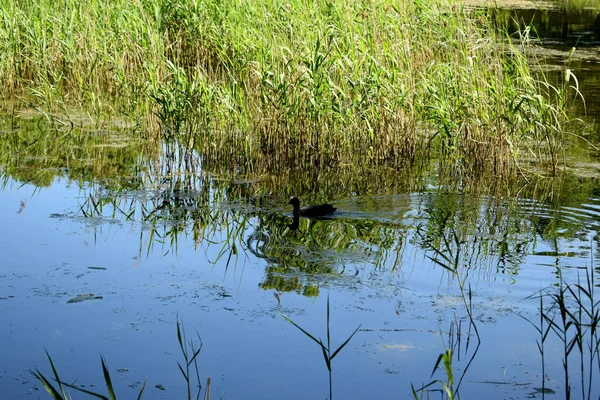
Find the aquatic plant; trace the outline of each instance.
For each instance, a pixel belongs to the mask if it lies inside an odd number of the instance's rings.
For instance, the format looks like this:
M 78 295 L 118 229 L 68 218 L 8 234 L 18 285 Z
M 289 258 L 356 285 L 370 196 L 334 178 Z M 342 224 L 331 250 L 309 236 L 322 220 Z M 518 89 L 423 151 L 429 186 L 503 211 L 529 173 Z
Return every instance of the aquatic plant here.
M 327 367 L 329 375 L 329 399 L 333 400 L 332 369 L 332 361 L 335 357 L 348 343 L 358 331 L 362 325 L 359 325 L 351 335 L 332 353 L 330 325 L 330 315 L 329 294 L 327 297 L 327 309 L 326 326 L 327 344 L 325 344 L 321 338 L 318 339 L 293 321 L 288 317 L 283 314 L 281 314 L 283 318 L 300 330 L 304 335 L 311 339 L 320 346 L 323 354 L 323 357 Z
M 198 365 L 197 358 L 202 348 L 202 341 L 198 333 L 197 337 L 199 345 L 197 346 L 193 340 L 187 340 L 185 331 L 178 320 L 177 322 L 177 337 L 181 352 L 185 362 L 184 367 L 178 362 L 178 366 L 187 384 L 187 398 L 190 399 L 194 398 L 192 395 L 192 389 L 191 385 L 193 381 L 190 368 L 193 364 L 195 375 L 195 381 L 198 388 L 195 397 L 196 400 L 200 398 L 202 387 Z M 206 394 L 210 397 L 210 378 L 207 378 Z
M 539 339 L 535 339 L 541 356 L 542 380 L 542 399 L 546 393 L 546 371 L 546 350 L 545 345 L 552 332 L 562 345 L 562 360 L 564 383 L 564 399 L 572 399 L 573 373 L 578 374 L 579 380 L 578 384 L 581 389 L 581 398 L 588 400 L 598 397 L 592 391 L 593 385 L 600 370 L 600 337 L 598 333 L 600 326 L 600 302 L 596 295 L 595 271 L 592 267 L 591 271 L 586 269 L 584 282 L 578 277 L 577 283 L 565 283 L 563 275 L 559 270 L 559 286 L 543 290 L 529 297 L 539 299 L 540 320 L 536 323 L 522 316 L 527 321 L 535 328 L 539 335 Z
M 594 0 L 557 0 L 558 8 L 562 10 L 573 11 L 579 11 L 585 9 L 598 9 L 598 2 Z
M 116 398 L 109 371 L 105 361 L 104 357 L 101 357 L 101 362 L 106 388 L 108 392 L 108 397 L 103 395 L 83 388 L 83 387 L 61 381 L 56 368 L 51 357 L 46 350 L 47 356 L 53 372 L 54 380 L 59 387 L 55 388 L 51 381 L 47 378 L 37 369 L 31 372 L 38 380 L 44 388 L 51 396 L 54 400 L 70 400 L 71 398 L 65 387 L 74 389 L 80 392 L 105 400 L 115 400 Z M 138 400 L 141 398 L 145 388 L 146 382 L 144 382 L 137 397 Z
M 427 384 L 417 389 L 411 384 L 412 395 L 415 400 L 422 399 L 426 391 L 430 387 L 436 384 L 440 384 L 445 395 L 443 398 L 450 400 L 455 399 L 455 392 L 453 388 L 454 381 L 452 365 L 453 353 L 449 347 L 444 353 L 440 354 L 436 362 L 431 375 L 433 377 L 441 362 L 443 362 L 445 372 L 447 377 L 447 381 L 439 380 L 434 380 Z
M 109 370 L 104 357 L 101 357 L 101 361 L 105 385 L 108 392 L 108 396 L 88 390 L 81 386 L 74 383 L 68 383 L 60 379 L 58 372 L 52 359 L 46 350 L 46 354 L 52 369 L 54 385 L 38 368 L 30 372 L 39 381 L 42 386 L 50 395 L 55 400 L 69 400 L 72 398 L 67 388 L 73 389 L 79 392 L 104 400 L 116 400 L 116 396 Z M 202 391 L 197 358 L 202 348 L 202 341 L 198 334 L 198 346 L 194 340 L 187 340 L 182 322 L 177 319 L 177 338 L 184 360 L 184 367 L 178 362 L 177 364 L 187 384 L 187 400 L 199 399 Z M 206 384 L 204 400 L 210 400 L 210 376 Z M 138 400 L 142 398 L 146 384 L 145 380 L 137 396 Z M 198 387 L 194 396 L 192 392 L 192 383 Z M 194 371 L 195 378 L 191 375 Z M 191 369 L 193 365 L 193 372 Z
M 144 119 L 145 130 L 187 138 L 186 143 L 210 158 L 269 163 L 271 168 L 338 165 L 358 160 L 378 165 L 404 166 L 435 153 L 466 173 L 483 168 L 504 173 L 523 172 L 522 156 L 534 155 L 540 164 L 550 159 L 553 166 L 562 143 L 564 111 L 550 94 L 564 89 L 551 87 L 544 77 L 534 78 L 521 48 L 496 31 L 487 13 L 464 8 L 458 0 L 365 3 L 359 0 L 326 3 L 274 0 L 253 3 L 237 0 L 184 1 L 158 0 L 79 3 L 73 0 L 35 2 L 8 0 L 0 12 L 0 48 L 6 56 L 0 60 L 0 93 L 45 112 L 50 119 L 69 113 L 71 106 L 83 107 L 97 121 L 104 115 L 124 114 Z
M 444 397 L 450 400 L 457 398 L 461 384 L 477 354 L 481 344 L 481 338 L 473 315 L 472 292 L 470 285 L 467 290 L 466 284 L 469 268 L 462 268 L 465 262 L 463 249 L 469 244 L 465 241 L 460 240 L 454 229 L 444 227 L 439 237 L 433 238 L 440 240 L 441 244 L 436 246 L 436 241 L 421 231 L 422 227 L 418 227 L 417 234 L 422 238 L 424 245 L 434 256 L 426 255 L 429 259 L 450 273 L 457 280 L 468 321 L 468 329 L 466 336 L 465 356 L 468 354 L 471 341 L 471 328 L 476 340 L 476 345 L 469 357 L 456 384 L 452 367 L 453 357 L 460 347 L 462 330 L 462 324 L 458 320 L 451 325 L 448 337 L 448 346 L 444 352 L 439 355 L 431 374 L 432 378 L 441 363 L 443 363 L 446 376 L 446 381 L 439 379 L 433 380 L 417 389 L 411 383 L 412 395 L 415 400 L 421 398 L 430 387 L 436 384 L 441 384 Z

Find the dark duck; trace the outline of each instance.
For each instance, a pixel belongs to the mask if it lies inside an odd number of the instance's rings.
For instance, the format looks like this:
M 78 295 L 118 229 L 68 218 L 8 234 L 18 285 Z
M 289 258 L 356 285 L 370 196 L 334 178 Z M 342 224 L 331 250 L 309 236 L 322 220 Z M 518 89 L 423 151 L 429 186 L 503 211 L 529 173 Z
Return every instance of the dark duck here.
M 289 202 L 293 207 L 293 213 L 294 219 L 301 217 L 316 218 L 328 216 L 336 211 L 337 208 L 332 206 L 331 204 L 325 204 L 308 206 L 300 208 L 300 201 L 297 197 L 292 197 Z

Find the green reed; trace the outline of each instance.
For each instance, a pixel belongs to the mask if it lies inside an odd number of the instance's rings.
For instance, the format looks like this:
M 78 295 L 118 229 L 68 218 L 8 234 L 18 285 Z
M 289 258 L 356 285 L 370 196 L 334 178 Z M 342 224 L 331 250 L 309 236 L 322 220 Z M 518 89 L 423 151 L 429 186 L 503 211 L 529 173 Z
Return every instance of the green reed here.
M 539 298 L 540 318 L 538 324 L 522 316 L 520 316 L 533 325 L 540 337 L 536 342 L 541 356 L 542 380 L 542 399 L 545 394 L 546 364 L 547 360 L 546 351 L 546 343 L 553 334 L 558 340 L 561 346 L 564 386 L 564 398 L 569 399 L 573 398 L 572 389 L 574 384 L 581 387 L 581 399 L 594 399 L 597 395 L 592 390 L 600 368 L 600 338 L 598 331 L 600 324 L 600 302 L 596 293 L 595 271 L 586 269 L 585 278 L 583 282 L 578 275 L 577 283 L 566 283 L 561 272 L 559 286 L 540 291 L 529 298 Z M 575 384 L 573 375 L 580 381 Z
M 440 364 L 443 363 L 445 372 L 447 377 L 447 381 L 439 380 L 435 380 L 417 389 L 411 383 L 411 392 L 413 399 L 417 400 L 422 399 L 425 394 L 427 389 L 435 384 L 441 384 L 442 390 L 438 390 L 443 392 L 442 399 L 454 400 L 456 396 L 453 386 L 454 382 L 454 378 L 452 366 L 453 354 L 452 350 L 449 347 L 444 353 L 440 354 L 436 362 L 431 375 L 433 377 Z M 429 395 L 425 398 L 429 399 Z
M 562 10 L 573 11 L 579 11 L 583 9 L 598 9 L 598 2 L 594 0 L 557 0 L 558 8 Z
M 145 115 L 147 127 L 178 136 L 186 132 L 190 144 L 205 152 L 267 160 L 275 164 L 332 164 L 366 160 L 372 164 L 404 165 L 438 150 L 467 172 L 480 168 L 510 171 L 519 163 L 521 153 L 534 153 L 541 163 L 561 147 L 562 122 L 566 119 L 555 100 L 546 96 L 551 89 L 543 77 L 539 81 L 534 78 L 520 48 L 496 33 L 487 13 L 464 9 L 457 0 L 394 2 L 317 2 L 270 0 L 263 2 L 227 1 L 120 0 L 109 3 L 93 0 L 83 5 L 72 0 L 34 2 L 9 0 L 0 12 L 0 47 L 5 55 L 0 62 L 0 92 L 56 116 L 75 106 L 82 107 L 97 119 L 105 114 Z
M 58 372 L 50 355 L 45 351 L 53 372 L 54 378 L 52 379 L 56 382 L 57 387 L 37 369 L 31 372 L 34 377 L 35 377 L 54 400 L 69 400 L 72 398 L 66 388 L 70 388 L 82 393 L 104 400 L 116 400 L 116 397 L 110 374 L 104 357 L 101 357 L 101 361 L 105 385 L 108 392 L 108 396 L 103 395 L 83 388 L 83 387 L 61 381 Z M 146 385 L 145 381 L 136 399 L 141 399 Z
M 31 371 L 32 375 L 39 381 L 42 386 L 50 395 L 53 400 L 69 400 L 73 398 L 67 389 L 72 389 L 90 396 L 104 400 L 116 400 L 117 397 L 112 383 L 112 379 L 104 357 L 101 357 L 103 375 L 108 396 L 86 389 L 81 385 L 66 382 L 60 378 L 58 371 L 49 353 L 45 351 L 52 370 L 53 377 L 49 379 L 41 372 L 37 369 Z M 178 367 L 182 374 L 187 384 L 187 394 L 186 398 L 190 400 L 194 399 L 199 400 L 202 391 L 202 387 L 198 364 L 198 357 L 202 348 L 202 341 L 199 335 L 197 335 L 197 342 L 191 339 L 187 339 L 183 325 L 184 324 L 177 319 L 177 338 L 184 360 L 184 364 L 177 363 Z M 205 390 L 204 400 L 210 400 L 210 378 L 207 378 L 207 382 Z M 146 385 L 145 380 L 137 396 L 138 400 L 142 398 Z M 196 386 L 197 390 L 193 394 L 192 386 Z
M 460 239 L 450 220 L 444 218 L 442 225 L 432 232 L 424 230 L 420 225 L 417 229 L 417 233 L 425 249 L 433 255 L 426 255 L 430 260 L 448 272 L 457 280 L 468 321 L 468 329 L 465 335 L 466 339 L 465 355 L 468 354 L 471 341 L 471 336 L 475 336 L 475 347 L 469 357 L 456 384 L 452 364 L 454 355 L 458 354 L 460 359 L 460 345 L 462 341 L 462 325 L 459 319 L 452 323 L 448 337 L 448 344 L 446 350 L 439 355 L 431 374 L 432 378 L 439 366 L 443 363 L 446 381 L 440 379 L 434 380 L 417 389 L 411 383 L 412 395 L 415 400 L 424 396 L 429 387 L 438 384 L 442 387 L 442 398 L 451 400 L 459 397 L 460 386 L 476 356 L 481 344 L 481 339 L 474 317 L 472 300 L 473 294 L 471 288 L 467 283 L 469 268 L 467 264 L 473 260 L 467 249 L 471 244 L 464 240 Z
M 306 336 L 311 339 L 317 344 L 318 344 L 322 351 L 323 357 L 327 367 L 329 375 L 329 399 L 333 400 L 332 369 L 332 361 L 360 329 L 361 325 L 358 326 L 355 330 L 332 354 L 330 324 L 330 311 L 329 296 L 328 294 L 327 301 L 326 333 L 327 339 L 325 344 L 321 338 L 318 339 L 293 321 L 288 317 L 282 314 L 282 317 L 297 328 Z

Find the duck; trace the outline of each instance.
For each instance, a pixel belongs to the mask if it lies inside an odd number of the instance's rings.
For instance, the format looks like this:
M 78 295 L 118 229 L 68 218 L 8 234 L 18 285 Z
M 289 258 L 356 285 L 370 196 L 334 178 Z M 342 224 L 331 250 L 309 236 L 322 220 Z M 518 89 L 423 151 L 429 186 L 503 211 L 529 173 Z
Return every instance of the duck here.
M 326 204 L 308 206 L 300 208 L 300 200 L 295 197 L 291 197 L 288 203 L 293 206 L 293 215 L 295 220 L 301 216 L 311 218 L 316 218 L 328 216 L 335 212 L 338 209 L 330 204 L 324 203 Z

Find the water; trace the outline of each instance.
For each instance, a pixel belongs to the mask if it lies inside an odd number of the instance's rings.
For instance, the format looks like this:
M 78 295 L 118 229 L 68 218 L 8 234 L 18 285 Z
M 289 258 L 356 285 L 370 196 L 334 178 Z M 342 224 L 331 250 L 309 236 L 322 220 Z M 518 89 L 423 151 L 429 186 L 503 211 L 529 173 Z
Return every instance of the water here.
M 540 361 L 534 328 L 518 315 L 537 320 L 537 300 L 524 300 L 541 289 L 557 283 L 557 270 L 562 270 L 566 280 L 572 282 L 591 263 L 591 240 L 598 225 L 600 201 L 592 197 L 578 207 L 551 207 L 532 200 L 509 200 L 429 191 L 396 195 L 354 196 L 338 199 L 339 216 L 329 221 L 302 221 L 299 231 L 288 231 L 289 210 L 277 203 L 241 206 L 241 198 L 210 204 L 212 221 L 228 221 L 202 233 L 206 240 L 194 240 L 194 224 L 187 219 L 175 243 L 164 234 L 179 222 L 170 217 L 161 224 L 124 219 L 105 205 L 103 217 L 81 217 L 81 212 L 92 193 L 98 193 L 98 185 L 79 186 L 62 176 L 43 189 L 8 178 L 0 197 L 3 232 L 0 250 L 5 256 L 1 272 L 2 356 L 2 386 L 7 398 L 47 398 L 28 369 L 37 368 L 50 375 L 44 349 L 49 352 L 62 377 L 101 391 L 102 381 L 100 355 L 105 356 L 120 394 L 131 398 L 147 378 L 146 398 L 185 398 L 184 381 L 175 363 L 182 362 L 175 332 L 179 316 L 189 338 L 201 337 L 203 345 L 199 358 L 201 380 L 210 377 L 212 398 L 322 398 L 328 395 L 327 371 L 319 347 L 282 317 L 283 313 L 317 337 L 326 338 L 326 300 L 330 298 L 333 347 L 339 346 L 360 324 L 360 331 L 333 360 L 334 395 L 339 398 L 402 398 L 410 395 L 410 384 L 427 383 L 438 355 L 446 349 L 449 331 L 461 324 L 461 361 L 456 364 L 457 375 L 475 350 L 471 331 L 471 348 L 466 348 L 467 319 L 456 278 L 427 258 L 427 241 L 436 239 L 440 219 L 454 220 L 456 229 L 478 225 L 469 249 L 463 247 L 470 269 L 468 282 L 473 294 L 473 311 L 482 342 L 462 384 L 461 394 L 469 399 L 484 393 L 493 398 L 522 397 L 541 386 Z M 560 392 L 560 351 L 547 349 L 547 373 L 556 378 L 547 385 Z M 153 203 L 157 190 L 120 192 L 123 202 Z M 73 303 L 68 301 L 89 293 L 100 298 Z M 233 243 L 238 255 L 228 256 Z M 544 223 L 556 224 L 556 228 L 544 229 Z M 544 238 L 555 229 L 556 237 Z M 226 233 L 241 228 L 240 234 Z
M 541 398 L 542 386 L 564 398 L 561 340 L 551 333 L 544 345 L 545 375 L 538 346 L 539 290 L 557 290 L 561 279 L 572 284 L 594 272 L 597 277 L 600 200 L 594 155 L 578 158 L 560 181 L 543 180 L 517 183 L 503 194 L 464 192 L 436 180 L 435 174 L 410 178 L 395 171 L 386 175 L 378 171 L 324 171 L 307 176 L 256 176 L 204 169 L 201 155 L 183 156 L 176 146 L 153 147 L 118 131 L 92 135 L 84 130 L 56 136 L 35 119 L 20 124 L 29 146 L 3 158 L 0 198 L 0 321 L 0 385 L 3 399 L 50 398 L 29 370 L 38 369 L 49 378 L 52 374 L 44 349 L 49 352 L 62 379 L 105 394 L 100 357 L 105 357 L 119 398 L 134 398 L 146 381 L 145 399 L 186 399 L 186 384 L 176 363 L 184 363 L 175 331 L 179 320 L 189 340 L 203 344 L 197 360 L 203 391 L 210 376 L 211 399 L 321 399 L 329 397 L 329 377 L 320 346 L 283 318 L 284 314 L 312 335 L 326 341 L 327 302 L 329 298 L 332 351 L 338 347 L 360 326 L 356 334 L 332 361 L 333 393 L 336 398 L 409 399 L 412 390 L 437 379 L 447 381 L 442 365 L 431 378 L 433 367 L 446 348 L 454 349 L 453 371 L 463 399 Z M 330 220 L 301 220 L 299 230 L 290 231 L 291 208 L 285 204 L 292 193 L 308 203 L 332 201 L 339 211 Z M 591 74 L 579 76 L 585 94 L 597 92 L 597 61 L 580 61 Z M 578 354 L 570 357 L 573 397 L 581 397 Z M 457 275 L 433 260 L 445 265 L 458 254 Z M 440 397 L 440 382 L 429 387 L 432 399 Z M 597 378 L 592 385 L 592 399 L 600 393 Z M 592 106 L 587 115 L 593 119 L 599 112 Z M 469 309 L 475 325 L 469 324 Z M 587 50 L 597 51 L 592 42 Z
M 600 11 L 596 8 L 587 7 L 583 9 L 575 9 L 563 10 L 555 8 L 546 9 L 524 8 L 503 8 L 494 10 L 494 17 L 511 33 L 517 32 L 519 28 L 530 27 L 529 33 L 531 38 L 541 46 L 535 57 L 544 64 L 545 73 L 551 76 L 556 75 L 556 84 L 560 85 L 564 77 L 563 71 L 568 68 L 575 74 L 577 81 L 571 80 L 570 86 L 577 87 L 584 94 L 585 102 L 580 99 L 570 102 L 570 115 L 577 115 L 591 122 L 595 121 L 600 112 L 600 103 L 599 98 L 600 85 L 598 80 L 600 65 Z M 598 140 L 598 129 L 596 123 L 593 134 L 594 140 Z M 576 96 L 572 91 L 573 100 Z

